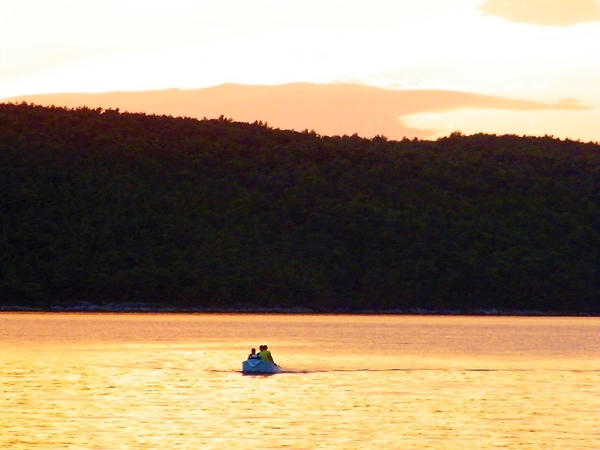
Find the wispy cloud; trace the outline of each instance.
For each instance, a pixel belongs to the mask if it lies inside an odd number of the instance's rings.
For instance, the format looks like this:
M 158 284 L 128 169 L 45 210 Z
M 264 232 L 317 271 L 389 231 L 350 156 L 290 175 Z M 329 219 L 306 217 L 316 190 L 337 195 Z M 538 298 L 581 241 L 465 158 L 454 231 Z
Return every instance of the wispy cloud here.
M 592 22 L 600 22 L 600 3 L 596 0 L 488 0 L 478 8 L 486 15 L 502 18 L 510 22 L 525 23 L 544 26 L 556 26 L 563 27 Z

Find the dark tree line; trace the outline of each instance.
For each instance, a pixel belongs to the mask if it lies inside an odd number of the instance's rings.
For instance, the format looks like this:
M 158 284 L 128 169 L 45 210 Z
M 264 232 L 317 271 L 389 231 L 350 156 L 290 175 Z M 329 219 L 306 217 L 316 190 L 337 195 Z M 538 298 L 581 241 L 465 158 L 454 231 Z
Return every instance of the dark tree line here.
M 111 303 L 143 303 L 166 308 L 305 308 L 316 311 L 412 310 L 416 309 L 470 311 L 485 309 L 599 313 L 600 309 L 600 145 L 540 137 L 453 134 L 436 141 L 390 141 L 381 135 L 372 139 L 270 129 L 265 123 L 237 123 L 225 118 L 202 120 L 122 113 L 115 110 L 49 108 L 23 104 L 3 104 L 0 109 L 0 306 L 20 305 L 39 308 L 65 307 L 84 300 L 101 306 Z

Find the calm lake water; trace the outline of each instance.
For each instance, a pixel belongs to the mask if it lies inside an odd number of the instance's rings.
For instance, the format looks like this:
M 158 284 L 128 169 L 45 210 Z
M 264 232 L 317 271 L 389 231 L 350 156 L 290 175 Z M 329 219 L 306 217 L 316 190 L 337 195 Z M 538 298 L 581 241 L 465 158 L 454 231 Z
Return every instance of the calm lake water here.
M 27 314 L 0 313 L 0 448 L 21 449 L 350 449 L 598 449 L 600 440 L 600 318 L 381 316 L 213 315 Z M 285 373 L 269 376 L 243 376 L 239 370 L 251 347 L 266 343 Z

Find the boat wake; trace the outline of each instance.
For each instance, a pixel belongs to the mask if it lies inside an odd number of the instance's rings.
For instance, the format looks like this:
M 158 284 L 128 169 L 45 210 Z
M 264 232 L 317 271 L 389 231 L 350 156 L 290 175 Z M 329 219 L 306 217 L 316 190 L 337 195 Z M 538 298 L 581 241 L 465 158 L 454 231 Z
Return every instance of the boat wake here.
M 357 369 L 309 369 L 293 370 L 282 368 L 281 374 L 308 374 L 331 373 L 361 373 L 370 372 L 374 373 L 397 372 L 538 372 L 543 371 L 548 372 L 600 372 L 600 369 L 592 369 L 588 370 L 580 369 L 575 370 L 567 369 L 541 369 L 529 368 L 517 369 L 513 368 L 509 369 L 481 368 L 394 368 L 372 369 L 367 368 Z
M 482 368 L 394 368 L 372 369 L 367 368 L 347 369 L 287 369 L 282 367 L 280 372 L 274 373 L 245 373 L 240 370 L 207 370 L 213 373 L 236 373 L 244 375 L 255 376 L 290 375 L 322 374 L 333 373 L 378 373 L 401 372 L 466 372 L 538 372 L 542 371 L 549 372 L 582 372 L 599 373 L 600 369 L 544 369 L 526 368 L 518 369 L 514 368 L 508 369 Z

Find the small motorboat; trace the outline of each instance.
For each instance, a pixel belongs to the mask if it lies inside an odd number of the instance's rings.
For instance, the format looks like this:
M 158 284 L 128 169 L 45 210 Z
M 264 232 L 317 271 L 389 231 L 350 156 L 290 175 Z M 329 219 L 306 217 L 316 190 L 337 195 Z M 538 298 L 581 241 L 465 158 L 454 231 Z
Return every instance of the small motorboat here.
M 242 373 L 247 374 L 272 374 L 279 373 L 283 370 L 279 366 L 270 362 L 259 359 L 249 359 L 242 362 Z

